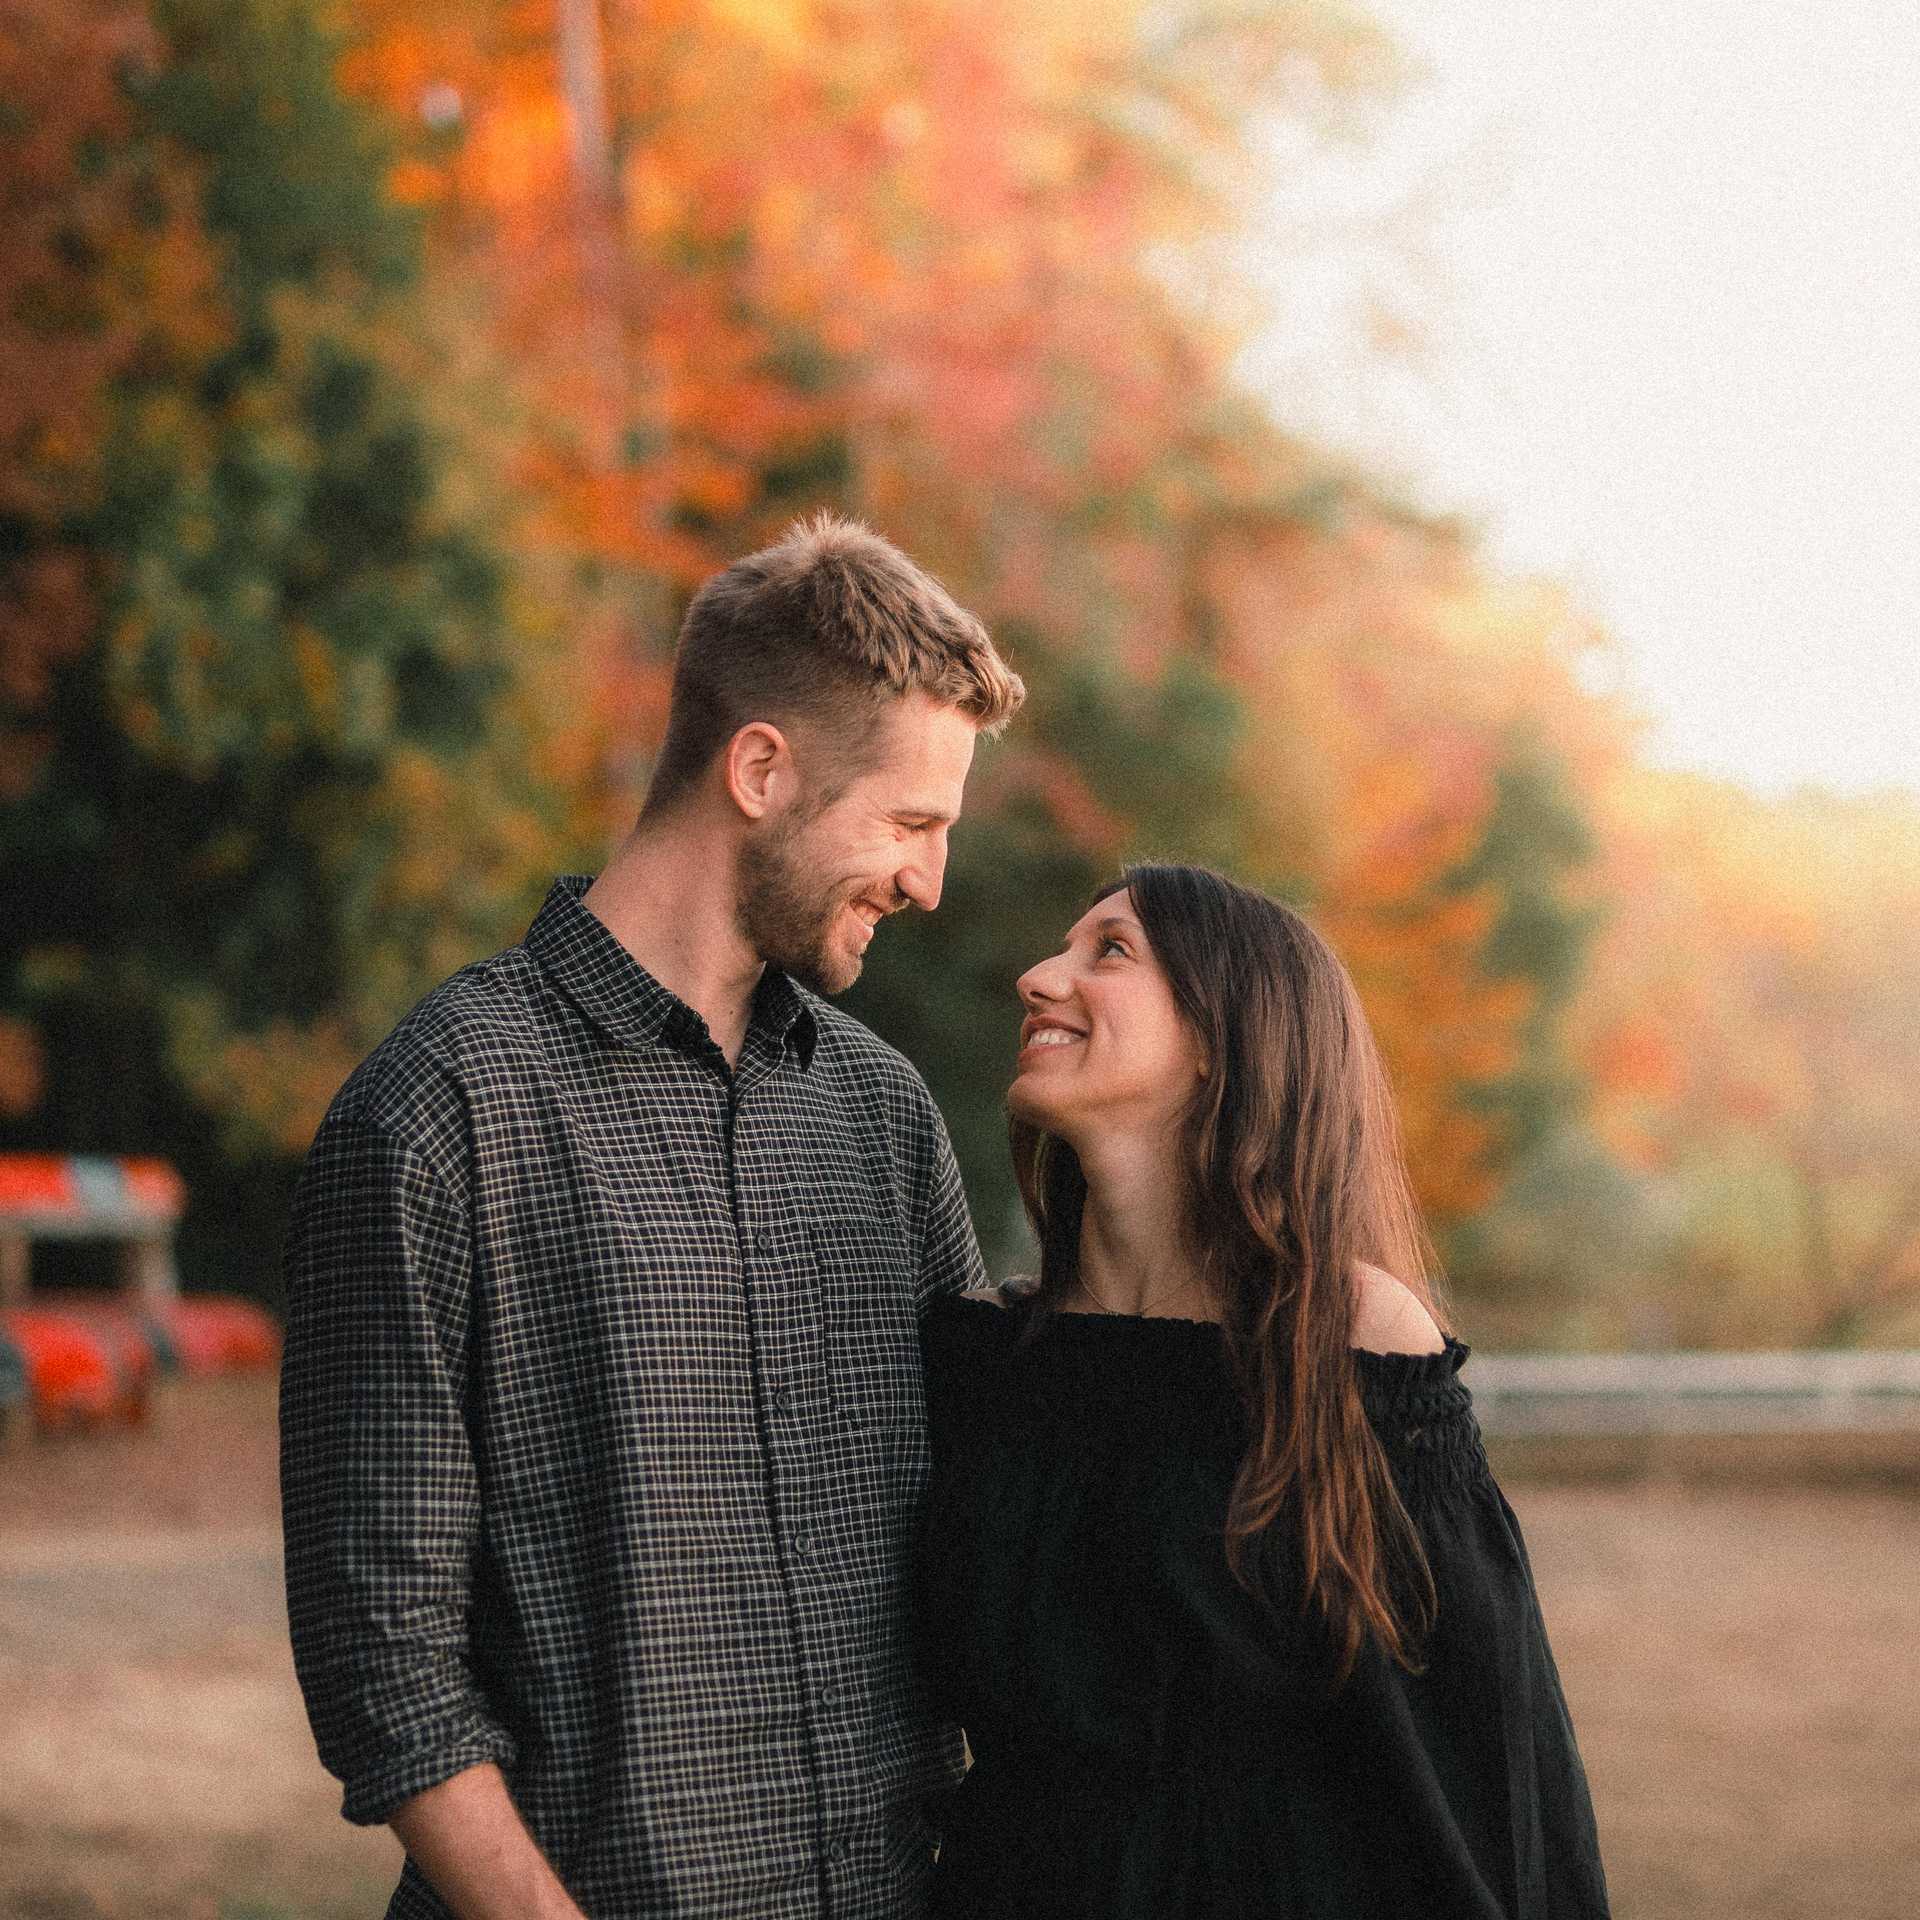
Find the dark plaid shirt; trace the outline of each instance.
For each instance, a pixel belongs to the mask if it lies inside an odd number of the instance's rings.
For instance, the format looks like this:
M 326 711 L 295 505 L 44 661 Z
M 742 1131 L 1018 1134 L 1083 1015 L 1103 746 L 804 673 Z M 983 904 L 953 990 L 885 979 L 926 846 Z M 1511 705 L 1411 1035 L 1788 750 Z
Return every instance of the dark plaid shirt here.
M 347 1818 L 378 1823 L 409 1797 L 478 1761 L 500 1763 L 530 1828 L 592 1920 L 639 1916 L 912 1916 L 922 1909 L 929 1852 L 917 1801 L 958 1778 L 958 1736 L 928 1718 L 910 1670 L 905 1591 L 911 1532 L 928 1464 L 917 1321 L 930 1298 L 979 1280 L 980 1260 L 945 1128 L 919 1074 L 859 1024 L 769 968 L 732 1072 L 698 1016 L 636 963 L 579 900 L 585 880 L 558 882 L 522 945 L 459 974 L 426 999 L 347 1082 L 306 1162 L 291 1235 L 282 1428 L 288 1598 L 296 1663 L 323 1761 L 344 1782 Z M 388 1912 L 412 1920 L 446 1911 L 410 1864 Z

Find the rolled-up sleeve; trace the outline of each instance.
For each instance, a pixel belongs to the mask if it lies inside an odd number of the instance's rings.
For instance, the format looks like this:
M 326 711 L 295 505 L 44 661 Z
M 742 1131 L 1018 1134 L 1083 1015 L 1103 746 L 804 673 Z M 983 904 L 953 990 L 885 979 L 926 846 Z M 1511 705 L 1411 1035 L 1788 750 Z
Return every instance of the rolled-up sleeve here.
M 461 1404 L 472 1257 L 466 1206 L 424 1156 L 371 1117 L 336 1104 L 311 1148 L 295 1202 L 287 1250 L 288 1316 L 280 1400 L 282 1494 L 288 1607 L 295 1666 L 322 1761 L 343 1784 L 346 1819 L 376 1825 L 412 1796 L 478 1762 L 512 1763 L 515 1742 L 489 1706 L 470 1665 L 467 1624 L 479 1527 L 478 1480 Z

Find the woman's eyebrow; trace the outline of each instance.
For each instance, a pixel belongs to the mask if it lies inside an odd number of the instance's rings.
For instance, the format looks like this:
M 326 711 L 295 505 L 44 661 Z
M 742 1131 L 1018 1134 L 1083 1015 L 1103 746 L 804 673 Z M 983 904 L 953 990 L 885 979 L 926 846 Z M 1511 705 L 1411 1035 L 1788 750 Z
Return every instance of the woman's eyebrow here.
M 1125 932 L 1138 939 L 1144 939 L 1143 932 L 1136 921 L 1118 916 L 1106 916 L 1085 931 L 1088 937 L 1096 938 L 1114 930 Z M 1075 937 L 1071 932 L 1060 949 L 1061 953 L 1070 952 L 1075 942 Z

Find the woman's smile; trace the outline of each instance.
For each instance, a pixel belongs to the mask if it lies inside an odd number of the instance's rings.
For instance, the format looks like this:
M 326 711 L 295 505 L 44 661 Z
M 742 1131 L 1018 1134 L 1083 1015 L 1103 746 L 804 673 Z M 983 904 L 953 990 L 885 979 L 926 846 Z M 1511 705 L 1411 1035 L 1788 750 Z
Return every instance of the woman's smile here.
M 1023 1025 L 1023 1040 L 1019 1057 L 1023 1059 L 1043 1051 L 1055 1051 L 1080 1043 L 1085 1039 L 1084 1032 L 1049 1019 L 1031 1019 Z

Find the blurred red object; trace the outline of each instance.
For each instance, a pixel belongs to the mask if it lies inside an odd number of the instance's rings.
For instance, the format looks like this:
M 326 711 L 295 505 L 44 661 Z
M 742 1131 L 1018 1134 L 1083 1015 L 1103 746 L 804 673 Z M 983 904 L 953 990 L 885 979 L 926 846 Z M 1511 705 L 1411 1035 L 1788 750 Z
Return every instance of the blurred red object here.
M 192 1295 L 153 1303 L 149 1310 L 177 1357 L 182 1372 L 188 1375 L 273 1368 L 277 1364 L 280 1350 L 279 1328 L 270 1313 L 250 1302 L 226 1295 Z
M 186 1193 L 184 1182 L 170 1163 L 160 1159 L 144 1157 L 122 1157 L 117 1163 L 121 1190 L 127 1203 L 157 1216 L 177 1219 L 185 1209 Z
M 151 1410 L 154 1383 L 162 1361 L 153 1337 L 136 1312 L 115 1300 L 65 1296 L 56 1303 L 44 1302 L 38 1310 L 49 1312 L 92 1335 L 108 1355 L 118 1384 L 115 1413 L 130 1424 L 143 1424 Z
M 107 1345 L 82 1323 L 56 1311 L 42 1308 L 0 1308 L 0 1328 L 26 1361 L 29 1400 L 37 1423 L 48 1428 L 96 1424 L 110 1419 L 122 1405 L 121 1380 Z
M 73 1192 L 69 1160 L 64 1156 L 18 1153 L 0 1154 L 0 1212 L 15 1213 L 63 1212 L 73 1205 Z
M 177 1222 L 185 1208 L 185 1187 L 174 1167 L 161 1159 L 133 1156 L 70 1155 L 0 1152 L 0 1218 L 68 1234 L 94 1224 L 105 1237 L 127 1237 L 137 1232 L 165 1231 Z

